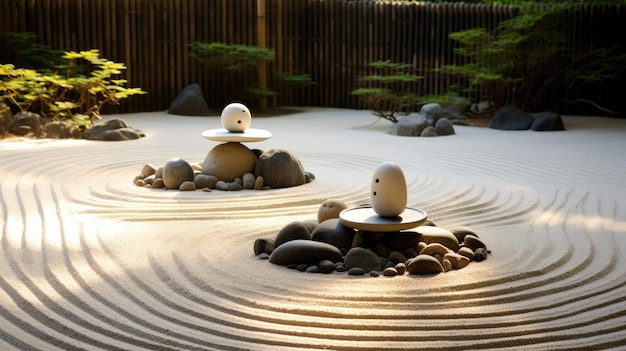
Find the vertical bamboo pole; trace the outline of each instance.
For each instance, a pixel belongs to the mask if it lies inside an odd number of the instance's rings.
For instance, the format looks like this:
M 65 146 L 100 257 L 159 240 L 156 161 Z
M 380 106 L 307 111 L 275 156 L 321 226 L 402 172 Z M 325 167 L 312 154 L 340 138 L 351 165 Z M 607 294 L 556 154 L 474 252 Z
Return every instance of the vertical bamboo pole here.
M 266 0 L 257 0 L 257 45 L 260 47 L 266 47 L 267 43 L 266 28 Z M 261 62 L 258 68 L 258 72 L 259 84 L 261 88 L 267 88 L 267 66 L 266 62 Z M 259 102 L 259 110 L 264 112 L 267 108 L 267 100 L 264 96 Z

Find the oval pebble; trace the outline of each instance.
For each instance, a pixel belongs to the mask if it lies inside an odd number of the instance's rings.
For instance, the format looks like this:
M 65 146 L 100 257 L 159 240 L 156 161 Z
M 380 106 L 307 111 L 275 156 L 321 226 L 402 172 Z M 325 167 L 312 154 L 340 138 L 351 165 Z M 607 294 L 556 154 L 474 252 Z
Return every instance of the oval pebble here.
M 319 270 L 318 266 L 314 265 L 310 266 L 306 269 L 307 274 L 308 273 L 318 273 L 319 271 Z
M 237 182 L 231 182 L 229 183 L 228 184 L 228 190 L 231 191 L 237 191 L 242 190 L 242 185 L 241 185 Z
M 463 226 L 459 226 L 451 229 L 450 232 L 454 234 L 457 239 L 459 243 L 463 243 L 466 235 L 473 235 L 477 237 L 479 236 L 471 229 L 467 227 Z
M 474 251 L 475 251 L 480 248 L 486 249 L 486 246 L 482 240 L 481 240 L 477 237 L 473 235 L 466 235 L 464 238 L 464 243 L 463 241 L 464 246 L 468 247 Z
M 399 275 L 403 275 L 406 271 L 407 268 L 406 267 L 405 263 L 399 263 L 394 266 L 394 267 Z
M 259 177 L 256 177 L 253 187 L 254 190 L 262 190 L 264 187 L 264 180 L 262 176 L 257 176 Z
M 423 275 L 432 274 L 436 274 L 440 273 L 444 271 L 442 264 L 435 258 L 431 256 L 427 255 L 419 255 L 414 258 L 410 260 L 408 266 L 407 266 L 409 273 L 414 274 Z
M 156 170 L 153 165 L 149 164 L 147 164 L 142 167 L 141 174 L 144 178 L 155 174 L 156 172 Z
M 445 229 L 440 227 L 428 226 L 421 226 L 414 229 L 417 232 L 421 234 L 420 240 L 425 242 L 428 244 L 435 243 L 439 243 L 456 253 L 459 250 L 460 246 L 456 237 L 449 231 Z
M 162 178 L 155 178 L 153 182 L 152 183 L 152 188 L 164 188 L 164 184 Z
M 197 174 L 194 179 L 197 188 L 207 188 L 214 189 L 218 181 L 217 177 L 211 175 L 201 174 Z
M 352 267 L 348 272 L 349 275 L 360 276 L 365 274 L 365 272 L 362 268 L 358 267 Z
M 396 269 L 395 267 L 388 267 L 383 271 L 383 275 L 386 276 L 397 276 L 399 273 Z
M 335 269 L 335 263 L 329 260 L 323 260 L 319 262 L 318 267 L 320 273 L 327 274 L 332 273 Z
M 196 186 L 194 182 L 192 181 L 184 181 L 179 187 L 179 191 L 194 191 L 196 190 Z
M 432 256 L 438 255 L 443 256 L 449 252 L 451 251 L 448 248 L 443 245 L 439 243 L 431 243 L 426 246 L 423 250 L 421 250 L 419 254 L 424 254 Z
M 444 272 L 448 272 L 452 270 L 452 264 L 449 260 L 445 259 L 443 261 L 442 267 L 443 265 Z
M 299 221 L 294 221 L 289 223 L 282 228 L 281 229 L 276 236 L 274 244 L 276 248 L 289 241 L 299 239 L 310 240 L 311 238 L 309 230 L 306 225 Z
M 470 248 L 463 246 L 465 247 L 461 247 L 457 253 L 466 257 L 472 261 L 474 258 L 474 253 Z
M 228 183 L 225 182 L 220 180 L 220 181 L 217 182 L 215 186 L 215 189 L 223 191 L 229 191 L 229 187 Z
M 483 260 L 487 259 L 488 253 L 488 251 L 484 248 L 480 248 L 474 251 L 474 261 L 479 262 L 483 261 Z
M 452 264 L 452 268 L 455 269 L 460 269 L 466 267 L 470 262 L 469 258 L 466 257 L 457 253 L 448 253 L 443 257 L 444 261 L 447 260 Z
M 293 263 L 317 263 L 323 260 L 329 260 L 335 262 L 339 261 L 341 259 L 342 255 L 341 251 L 332 245 L 316 241 L 299 239 L 286 242 L 281 245 L 276 247 L 270 256 L 270 262 L 281 265 L 287 265 Z
M 253 173 L 245 173 L 243 176 L 242 181 L 243 183 L 242 184 L 244 189 L 253 189 L 254 187 L 255 182 L 256 178 Z

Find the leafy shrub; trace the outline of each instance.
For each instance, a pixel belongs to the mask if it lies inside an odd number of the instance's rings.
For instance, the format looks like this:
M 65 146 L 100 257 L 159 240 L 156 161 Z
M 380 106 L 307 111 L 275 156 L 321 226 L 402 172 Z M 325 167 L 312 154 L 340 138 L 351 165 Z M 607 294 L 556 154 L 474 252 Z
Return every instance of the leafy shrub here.
M 590 82 L 596 82 L 616 77 L 622 72 L 618 70 L 626 65 L 626 55 L 617 48 L 600 48 L 594 47 L 580 48 L 573 52 L 568 46 L 565 27 L 569 26 L 567 12 L 570 8 L 566 5 L 523 7 L 521 14 L 508 20 L 501 22 L 495 30 L 489 31 L 484 28 L 475 28 L 453 33 L 449 36 L 461 44 L 456 52 L 467 59 L 467 64 L 457 66 L 449 65 L 442 68 L 442 72 L 467 78 L 471 89 L 478 89 L 485 100 L 492 102 L 497 107 L 511 102 L 526 110 L 554 109 L 561 102 L 588 102 L 601 109 L 605 110 L 593 102 L 582 99 L 578 96 L 581 86 Z M 539 102 L 549 100 L 550 97 L 555 100 L 555 106 L 541 106 Z
M 190 55 L 221 75 L 224 86 L 219 99 L 222 106 L 232 101 L 245 101 L 263 98 L 276 95 L 275 91 L 268 87 L 260 85 L 258 77 L 258 68 L 261 63 L 274 61 L 275 54 L 272 49 L 250 45 L 232 44 L 227 44 L 219 42 L 192 42 L 190 45 L 191 51 Z M 284 72 L 277 72 L 274 77 L 273 85 L 283 86 L 306 86 L 314 83 L 307 74 L 296 74 Z
M 123 79 L 112 79 L 113 76 L 120 74 L 126 67 L 120 63 L 116 63 L 100 57 L 99 51 L 94 49 L 89 51 L 73 52 L 66 52 L 62 57 L 66 62 L 63 76 L 56 73 L 41 73 L 33 69 L 17 68 L 11 64 L 0 65 L 0 96 L 10 105 L 16 107 L 22 111 L 31 111 L 54 120 L 71 120 L 74 125 L 87 127 L 92 125 L 93 121 L 100 118 L 100 111 L 104 104 L 119 104 L 120 100 L 136 94 L 146 94 L 139 88 L 127 88 L 123 86 L 128 82 Z M 91 69 L 89 76 L 71 74 L 79 60 L 84 60 Z
M 394 123 L 398 121 L 398 115 L 405 113 L 419 102 L 419 96 L 411 92 L 413 83 L 423 78 L 423 77 L 415 75 L 410 72 L 412 66 L 408 64 L 391 62 L 390 60 L 372 62 L 369 66 L 373 68 L 377 73 L 358 78 L 358 87 L 351 92 L 354 95 L 358 95 L 363 102 L 369 109 L 373 110 L 374 115 L 388 120 Z

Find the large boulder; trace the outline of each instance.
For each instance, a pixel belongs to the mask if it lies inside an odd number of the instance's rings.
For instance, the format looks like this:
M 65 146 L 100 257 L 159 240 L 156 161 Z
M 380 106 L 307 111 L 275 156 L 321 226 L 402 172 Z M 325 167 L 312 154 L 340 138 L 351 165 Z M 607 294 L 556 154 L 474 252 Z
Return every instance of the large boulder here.
M 503 130 L 528 130 L 531 126 L 534 120 L 533 116 L 521 109 L 513 105 L 507 105 L 496 110 L 489 124 L 489 128 Z
M 26 111 L 22 111 L 15 114 L 13 121 L 10 128 L 10 133 L 20 136 L 27 136 L 38 137 L 42 136 L 42 130 L 41 126 L 44 119 L 38 114 L 31 112 Z
M 84 130 L 82 135 L 84 139 L 107 141 L 118 141 L 138 139 L 145 136 L 143 132 L 137 129 L 130 127 L 124 120 L 117 118 L 112 118 Z
M 560 115 L 556 113 L 546 111 L 536 114 L 533 122 L 529 129 L 536 131 L 561 131 L 565 130 L 564 124 L 562 119 Z
M 263 177 L 265 186 L 272 188 L 283 188 L 301 185 L 306 183 L 306 174 L 300 161 L 292 152 L 284 148 L 273 148 L 262 153 L 256 163 L 255 174 L 258 176 Z
M 257 158 L 254 152 L 241 143 L 235 142 L 228 142 L 216 146 L 208 153 L 202 165 L 201 173 L 214 176 L 223 182 L 233 182 L 236 178 L 240 178 L 247 173 L 254 173 L 257 162 Z
M 9 132 L 11 125 L 13 121 L 13 115 L 11 110 L 9 106 L 2 102 L 0 102 L 0 138 L 2 138 L 6 136 Z
M 401 136 L 420 136 L 422 132 L 425 128 L 429 126 L 425 116 L 417 113 L 412 113 L 402 118 L 392 125 L 389 131 L 389 134 Z
M 206 102 L 201 88 L 197 83 L 186 86 L 171 103 L 167 112 L 171 114 L 189 116 L 205 116 L 209 115 L 210 111 Z

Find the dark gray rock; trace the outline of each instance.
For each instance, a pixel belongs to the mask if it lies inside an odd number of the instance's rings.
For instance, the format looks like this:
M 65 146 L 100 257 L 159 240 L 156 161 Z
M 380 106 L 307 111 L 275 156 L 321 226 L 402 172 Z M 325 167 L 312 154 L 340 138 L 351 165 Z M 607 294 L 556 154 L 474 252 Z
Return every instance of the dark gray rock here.
M 484 261 L 488 256 L 488 251 L 484 248 L 479 248 L 475 250 L 473 257 L 474 261 L 479 262 Z
M 366 272 L 378 270 L 382 269 L 379 256 L 373 252 L 363 248 L 355 247 L 350 250 L 346 255 L 344 261 L 344 265 L 347 270 L 350 270 L 355 267 L 360 268 Z
M 43 119 L 40 115 L 35 113 L 26 111 L 16 113 L 14 117 L 10 129 L 10 133 L 20 136 L 42 137 L 42 130 L 41 126 Z
M 167 112 L 171 114 L 189 116 L 209 116 L 210 111 L 206 102 L 200 85 L 195 83 L 185 87 L 171 103 Z
M 348 274 L 354 276 L 361 276 L 365 274 L 365 270 L 359 267 L 354 267 L 348 270 Z
M 216 185 L 216 184 L 219 180 L 217 177 L 200 173 L 195 175 L 194 181 L 198 189 L 208 188 L 211 189 L 215 189 Z
M 507 105 L 496 110 L 489 124 L 489 128 L 503 130 L 528 130 L 531 126 L 534 120 L 534 119 L 530 114 L 519 108 L 513 105 Z
M 257 176 L 263 177 L 264 185 L 273 188 L 283 188 L 301 185 L 306 183 L 305 172 L 301 163 L 292 152 L 284 148 L 274 148 L 264 152 L 258 159 L 256 163 L 255 172 Z
M 139 130 L 131 127 L 123 120 L 118 118 L 113 118 L 94 125 L 90 128 L 88 128 L 83 131 L 83 138 L 91 140 L 112 141 L 119 141 L 139 139 L 145 136 L 145 134 Z
M 0 138 L 3 138 L 9 133 L 11 125 L 13 121 L 13 114 L 9 106 L 4 103 L 5 102 L 0 102 Z
M 429 125 L 426 119 L 423 115 L 413 113 L 402 118 L 393 124 L 389 130 L 389 134 L 400 136 L 420 136 L 423 130 Z
M 281 229 L 277 235 L 275 239 L 275 246 L 278 247 L 283 244 L 289 241 L 296 240 L 311 240 L 311 235 L 309 229 L 305 224 L 299 221 L 295 221 L 288 224 Z
M 270 262 L 280 265 L 287 265 L 296 263 L 305 264 L 316 264 L 324 260 L 328 260 L 334 262 L 340 261 L 342 257 L 341 251 L 332 245 L 316 241 L 300 239 L 289 241 L 275 248 L 270 257 Z
M 454 127 L 448 118 L 443 117 L 443 118 L 438 119 L 434 126 L 438 135 L 443 135 L 441 136 L 450 135 L 454 135 L 455 133 Z
M 354 229 L 345 226 L 341 223 L 339 218 L 332 218 L 324 221 L 315 228 L 311 234 L 311 239 L 317 241 L 328 243 L 340 249 L 350 249 L 355 235 Z
M 329 260 L 321 260 L 318 265 L 318 269 L 319 273 L 328 274 L 332 273 L 335 269 L 335 263 Z
M 531 130 L 538 131 L 561 131 L 565 130 L 564 124 L 562 119 L 560 115 L 556 113 L 546 111 L 536 114 L 533 122 L 530 127 Z
M 264 253 L 270 255 L 272 255 L 271 254 L 275 248 L 275 242 L 273 239 L 265 238 L 259 238 L 255 240 L 254 245 L 254 251 L 255 255 L 260 255 L 258 254 Z
M 438 136 L 437 130 L 432 126 L 427 126 L 427 127 L 423 129 L 420 135 L 420 137 L 433 137 Z
M 422 106 L 420 110 L 420 114 L 424 116 L 425 116 L 426 120 L 430 121 L 431 123 L 435 123 L 439 118 L 443 117 L 444 113 L 444 110 L 440 104 L 436 103 L 427 103 Z
M 162 177 L 164 184 L 167 189 L 178 189 L 184 182 L 188 181 L 193 182 L 194 178 L 194 173 L 192 168 L 185 160 L 179 159 L 174 159 L 169 161 L 163 166 Z

